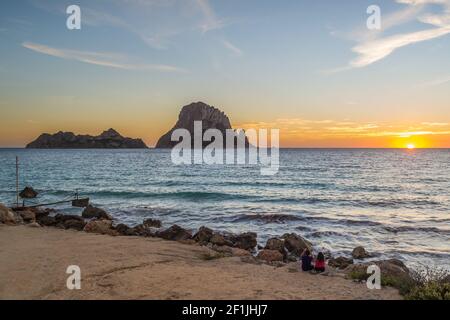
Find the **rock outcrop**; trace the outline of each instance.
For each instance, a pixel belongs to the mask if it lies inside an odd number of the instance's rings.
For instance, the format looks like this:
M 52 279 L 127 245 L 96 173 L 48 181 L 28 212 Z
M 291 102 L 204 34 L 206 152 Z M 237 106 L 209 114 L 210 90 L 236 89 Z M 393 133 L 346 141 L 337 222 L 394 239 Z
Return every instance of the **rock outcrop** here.
M 118 231 L 115 230 L 112 226 L 112 221 L 110 220 L 92 220 L 85 225 L 83 230 L 88 233 L 93 233 L 104 234 L 114 236 L 119 235 Z
M 353 264 L 354 263 L 353 259 L 340 256 L 340 257 L 335 258 L 331 258 L 328 262 L 328 265 L 335 268 L 340 269 L 344 269 Z
M 278 251 L 279 250 L 274 250 L 264 249 L 258 253 L 257 258 L 258 258 L 267 262 L 283 261 L 283 254 Z
M 17 223 L 17 221 L 16 214 L 11 210 L 2 204 L 0 204 L 0 223 L 13 225 Z
M 166 240 L 178 241 L 191 239 L 192 237 L 191 233 L 185 229 L 177 225 L 174 225 L 169 228 L 165 230 L 161 231 L 156 234 L 157 236 Z
M 82 217 L 85 218 L 90 219 L 94 218 L 99 219 L 113 220 L 111 216 L 104 210 L 100 208 L 95 207 L 91 205 L 89 205 L 83 210 L 82 215 Z
M 303 253 L 304 249 L 312 250 L 312 244 L 308 241 L 302 237 L 294 233 L 289 233 L 291 234 L 286 233 L 288 234 L 284 234 L 281 238 L 284 239 L 284 245 L 288 252 L 296 256 L 300 256 Z
M 32 199 L 37 197 L 38 193 L 31 187 L 27 186 L 20 192 L 19 196 L 23 199 Z
M 361 246 L 357 246 L 359 247 L 354 248 L 352 252 L 352 257 L 355 259 L 364 259 L 370 257 L 370 254 Z
M 224 149 L 226 145 L 225 139 L 226 135 L 226 130 L 232 128 L 229 118 L 225 114 L 225 113 L 216 108 L 201 102 L 196 102 L 183 107 L 179 115 L 178 121 L 173 128 L 161 137 L 156 144 L 156 148 L 172 148 L 180 142 L 176 141 L 171 141 L 171 137 L 174 130 L 179 129 L 187 129 L 191 135 L 191 145 L 194 146 L 194 121 L 202 121 L 202 127 L 203 133 L 209 129 L 217 129 L 222 132 L 224 139 L 223 143 Z M 212 142 L 203 142 L 203 148 L 210 144 Z M 248 142 L 246 139 L 246 146 L 248 146 Z
M 71 132 L 63 132 L 61 131 L 55 134 L 51 134 L 45 133 L 41 135 L 34 141 L 28 144 L 26 148 L 46 149 L 59 148 L 72 148 L 76 149 L 89 148 L 104 148 L 108 149 L 123 148 L 133 148 L 138 149 L 147 148 L 144 142 L 140 139 L 129 138 L 121 136 L 118 132 L 113 129 L 109 129 L 98 136 L 84 135 L 76 135 Z

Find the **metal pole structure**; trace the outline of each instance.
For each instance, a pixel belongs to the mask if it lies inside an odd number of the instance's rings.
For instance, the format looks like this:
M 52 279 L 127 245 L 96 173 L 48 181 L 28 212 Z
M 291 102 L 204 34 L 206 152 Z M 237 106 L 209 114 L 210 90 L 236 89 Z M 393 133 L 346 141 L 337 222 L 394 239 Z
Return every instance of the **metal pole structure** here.
M 16 157 L 16 207 L 20 206 L 19 205 L 19 159 L 17 155 Z

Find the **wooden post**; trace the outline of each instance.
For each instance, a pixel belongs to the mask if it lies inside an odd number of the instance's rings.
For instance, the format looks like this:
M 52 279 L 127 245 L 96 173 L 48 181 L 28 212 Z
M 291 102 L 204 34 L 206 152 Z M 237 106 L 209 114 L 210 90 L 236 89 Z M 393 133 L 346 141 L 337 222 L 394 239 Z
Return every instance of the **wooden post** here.
M 19 205 L 19 159 L 17 155 L 16 157 L 16 207 L 20 206 Z

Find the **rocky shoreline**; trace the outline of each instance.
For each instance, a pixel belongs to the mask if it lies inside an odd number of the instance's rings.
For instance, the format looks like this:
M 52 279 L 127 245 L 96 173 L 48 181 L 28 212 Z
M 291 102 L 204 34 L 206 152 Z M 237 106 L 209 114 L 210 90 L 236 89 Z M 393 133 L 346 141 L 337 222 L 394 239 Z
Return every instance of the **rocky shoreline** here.
M 100 208 L 89 206 L 84 209 L 81 216 L 61 214 L 52 209 L 27 208 L 22 210 L 12 209 L 0 204 L 0 223 L 11 225 L 17 225 L 24 224 L 32 228 L 49 227 L 64 229 L 68 229 L 112 236 L 125 236 L 161 238 L 170 241 L 177 241 L 184 244 L 207 247 L 215 253 L 205 259 L 215 259 L 225 257 L 240 257 L 243 262 L 255 264 L 266 264 L 276 267 L 282 267 L 290 263 L 299 261 L 300 256 L 304 249 L 312 250 L 313 244 L 296 233 L 287 233 L 275 238 L 268 239 L 264 247 L 257 245 L 257 234 L 253 232 L 248 232 L 236 234 L 214 230 L 204 226 L 200 228 L 194 233 L 177 225 L 164 229 L 160 220 L 150 219 L 144 220 L 142 224 L 132 227 L 122 224 L 114 224 L 113 219 L 106 211 Z M 341 276 L 358 281 L 364 281 L 369 276 L 366 272 L 368 266 L 375 264 L 380 268 L 383 277 L 390 280 L 384 282 L 385 284 L 394 286 L 411 281 L 410 271 L 400 260 L 394 259 L 357 263 L 351 258 L 339 256 L 334 258 L 328 254 L 325 276 Z M 356 247 L 351 254 L 354 259 L 362 260 L 372 256 L 362 247 Z

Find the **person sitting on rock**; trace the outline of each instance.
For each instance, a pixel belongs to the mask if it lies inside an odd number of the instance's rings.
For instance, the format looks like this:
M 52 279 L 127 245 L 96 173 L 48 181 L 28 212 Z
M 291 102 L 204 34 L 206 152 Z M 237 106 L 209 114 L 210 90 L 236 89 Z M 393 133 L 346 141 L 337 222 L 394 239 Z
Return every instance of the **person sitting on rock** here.
M 314 269 L 317 272 L 321 273 L 325 271 L 325 258 L 323 253 L 321 252 L 319 252 L 317 256 L 317 258 L 315 262 Z
M 301 255 L 301 266 L 303 271 L 310 271 L 314 269 L 312 262 L 313 262 L 313 259 L 309 250 L 310 249 L 304 249 L 303 253 Z

